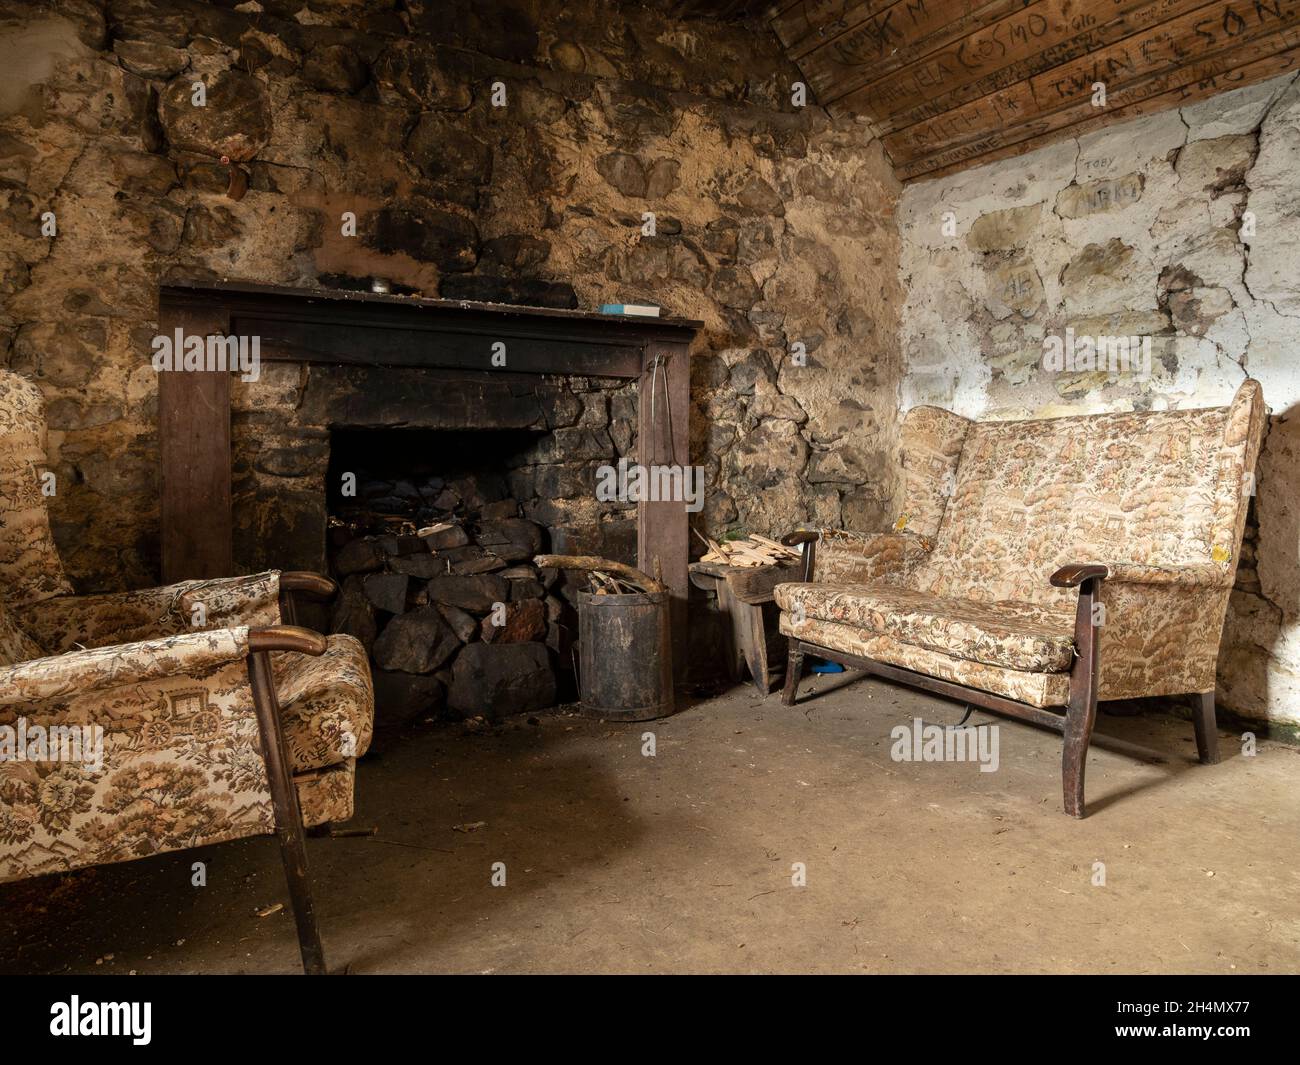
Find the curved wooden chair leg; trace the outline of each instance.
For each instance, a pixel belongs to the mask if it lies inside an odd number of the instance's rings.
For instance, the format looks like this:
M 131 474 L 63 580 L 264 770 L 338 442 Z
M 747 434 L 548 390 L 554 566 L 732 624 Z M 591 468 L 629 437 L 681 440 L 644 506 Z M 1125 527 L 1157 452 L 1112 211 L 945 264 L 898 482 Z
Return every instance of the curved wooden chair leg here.
M 295 918 L 304 972 L 310 975 L 322 975 L 327 972 L 315 916 L 308 872 L 304 833 L 296 789 L 292 780 L 280 726 L 280 711 L 267 651 L 259 651 L 249 655 L 248 668 L 272 799 L 276 827 L 291 903 Z
M 1217 764 L 1220 760 L 1215 703 L 1215 691 L 1196 694 L 1197 703 L 1193 710 L 1193 719 L 1199 758 L 1202 764 Z
M 804 655 L 800 642 L 792 637 L 789 640 L 789 648 L 786 671 L 782 695 L 782 703 L 786 706 L 794 706 L 796 690 L 802 670 Z
M 1097 712 L 1098 678 L 1098 632 L 1093 620 L 1093 606 L 1097 599 L 1100 583 L 1097 577 L 1089 577 L 1081 583 L 1075 623 L 1075 643 L 1077 655 L 1071 673 L 1069 700 L 1065 723 L 1062 762 L 1063 803 L 1066 813 L 1077 818 L 1085 817 L 1084 781 L 1087 755 Z
M 1086 760 L 1096 713 L 1095 694 L 1090 704 L 1078 707 L 1071 705 L 1066 717 L 1062 763 L 1063 801 L 1065 812 L 1071 816 L 1082 819 L 1085 815 L 1085 776 Z

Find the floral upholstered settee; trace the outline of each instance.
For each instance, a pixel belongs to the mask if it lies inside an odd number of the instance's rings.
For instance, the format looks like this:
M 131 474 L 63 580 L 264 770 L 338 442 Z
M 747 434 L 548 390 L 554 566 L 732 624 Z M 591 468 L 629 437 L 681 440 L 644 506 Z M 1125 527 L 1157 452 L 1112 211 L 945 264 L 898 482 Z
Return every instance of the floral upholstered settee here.
M 805 651 L 1059 729 L 1064 735 L 1063 778 L 1066 812 L 1083 817 L 1083 769 L 1098 700 L 1192 693 L 1199 697 L 1194 720 L 1201 760 L 1217 761 L 1214 697 L 1216 659 L 1236 568 L 1266 415 L 1259 383 L 1247 379 L 1227 407 L 1015 421 L 972 421 L 932 406 L 912 409 L 901 426 L 904 507 L 893 531 L 869 536 L 840 531 L 796 532 L 786 542 L 805 544 L 805 581 L 776 586 L 781 629 L 791 642 L 784 701 L 792 704 Z
M 345 820 L 352 816 L 356 759 L 365 753 L 372 733 L 373 692 L 366 652 L 352 636 L 321 636 L 293 625 L 293 591 L 327 595 L 333 583 L 312 575 L 271 572 L 116 594 L 74 596 L 52 538 L 45 497 L 45 426 L 40 391 L 27 379 L 0 369 L 0 882 L 268 833 L 279 833 L 308 969 L 323 969 L 311 908 L 301 837 L 304 827 Z M 84 741 L 81 749 L 52 750 L 55 729 Z M 17 750 L 19 736 L 40 741 L 34 750 Z M 85 750 L 94 735 L 101 745 L 93 758 Z

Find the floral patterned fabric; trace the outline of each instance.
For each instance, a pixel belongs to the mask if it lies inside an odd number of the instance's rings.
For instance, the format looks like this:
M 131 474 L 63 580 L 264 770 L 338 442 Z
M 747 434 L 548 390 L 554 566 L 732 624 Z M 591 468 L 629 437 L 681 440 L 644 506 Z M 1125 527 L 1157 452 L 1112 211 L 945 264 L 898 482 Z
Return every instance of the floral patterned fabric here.
M 959 599 L 948 599 L 879 584 L 867 586 L 788 583 L 776 586 L 775 599 L 780 608 L 796 616 L 843 624 L 958 657 L 1017 670 L 1036 672 L 1068 672 L 1074 660 L 1073 612 L 1055 612 L 1029 604 L 1008 603 L 988 604 Z
M 1101 585 L 1101 602 L 1105 610 L 1099 630 L 1099 698 L 1104 700 L 1213 691 L 1215 684 L 1216 664 L 1230 587 L 1215 591 L 1172 584 L 1135 584 L 1107 579 Z
M 327 767 L 365 755 L 372 736 L 374 694 L 367 654 L 362 643 L 348 634 L 328 636 L 327 651 L 320 657 L 285 653 L 273 657 L 273 670 L 282 713 L 282 725 L 293 771 L 297 772 Z
M 16 622 L 0 599 L 0 668 L 43 656 L 44 652 L 41 648 Z
M 46 430 L 42 393 L 34 383 L 11 371 L 0 369 L 0 593 L 13 610 L 40 600 L 73 592 L 53 541 L 40 477 L 46 464 Z
M 280 624 L 278 571 L 217 580 L 190 581 L 145 591 L 73 596 L 54 548 L 37 468 L 45 462 L 45 431 L 40 392 L 22 377 L 0 370 L 0 590 L 19 608 L 23 628 L 0 601 L 0 725 L 27 731 L 81 725 L 102 729 L 102 762 L 0 757 L 0 881 L 122 860 L 270 832 L 274 826 L 261 742 L 247 669 L 248 631 Z M 356 760 L 370 745 L 374 693 L 365 651 L 353 637 L 336 634 L 321 657 L 284 653 L 270 656 L 285 737 L 305 825 L 351 817 Z
M 102 762 L 0 760 L 0 881 L 145 856 L 273 831 L 273 816 L 245 659 L 247 629 L 187 635 L 124 648 L 85 651 L 30 663 L 0 673 L 0 725 L 46 728 L 63 725 L 97 726 L 102 729 Z
M 1212 691 L 1217 654 L 1267 416 L 1258 382 L 1247 380 L 1228 407 L 1025 421 L 969 423 L 961 448 L 951 497 L 929 550 L 912 566 L 861 582 L 777 586 L 783 631 L 829 648 L 874 658 L 1042 706 L 1063 703 L 1068 695 L 1066 640 L 1072 636 L 1078 590 L 1053 588 L 1049 578 L 1064 563 L 1095 563 L 1109 567 L 1101 589 L 1100 699 Z
M 298 795 L 302 823 L 307 827 L 334 822 L 344 822 L 353 818 L 356 768 L 355 758 L 318 771 L 295 775 L 294 780 Z
M 1031 673 L 985 664 L 905 643 L 886 635 L 877 634 L 849 625 L 809 618 L 798 623 L 791 614 L 783 612 L 780 617 L 780 632 L 817 646 L 897 666 L 930 676 L 997 694 L 1039 707 L 1064 705 L 1068 701 L 1069 673 Z
M 900 432 L 901 458 L 904 480 L 904 503 L 894 531 L 905 531 L 924 538 L 932 538 L 938 532 L 955 484 L 955 476 L 964 443 L 972 421 L 937 407 L 921 406 L 911 409 L 904 418 Z
M 244 628 L 179 635 L 139 643 L 72 652 L 59 656 L 39 658 L 0 670 L 0 705 L 9 707 L 59 698 L 92 694 L 101 690 L 132 685 L 187 672 L 203 673 L 228 662 L 247 658 L 248 628 Z
M 274 830 L 260 737 L 247 670 L 248 628 L 174 635 L 141 643 L 70 652 L 0 670 L 0 725 L 35 727 L 89 724 L 103 729 L 103 760 L 99 768 L 83 763 L 0 760 L 0 881 L 205 845 Z M 305 825 L 351 817 L 355 759 L 368 749 L 372 725 L 373 693 L 364 649 L 353 637 L 329 636 L 326 654 L 319 657 L 286 653 L 272 655 L 272 668 Z
M 146 590 L 83 596 L 63 596 L 34 603 L 24 610 L 24 624 L 33 637 L 53 655 L 78 647 L 94 647 L 152 639 L 161 636 L 244 625 L 253 629 L 281 624 L 278 570 L 254 575 L 210 580 L 194 580 Z
M 1220 565 L 1210 563 L 1176 566 L 1158 566 L 1110 562 L 1105 564 L 1108 570 L 1107 580 L 1112 582 L 1119 581 L 1140 584 L 1174 584 L 1186 587 L 1223 587 L 1231 584 L 1228 575 Z
M 891 533 L 862 534 L 846 530 L 820 529 L 813 580 L 828 583 L 859 583 L 873 581 L 898 583 L 918 566 L 932 548 L 953 488 L 960 455 L 971 421 L 939 408 L 920 406 L 907 412 L 901 430 L 901 460 L 904 473 L 904 505 Z
M 1223 468 L 1237 468 L 1236 491 L 1243 504 L 1240 459 L 1225 445 L 1231 407 L 972 424 L 963 449 L 951 505 L 929 557 L 908 577 L 907 586 L 941 596 L 970 598 L 988 602 L 1019 601 L 1068 609 L 1078 596 L 1074 590 L 1052 588 L 1048 578 L 1063 564 L 1077 562 L 1127 562 L 1156 566 L 1215 563 L 1227 567 L 1211 556 Z
M 1255 471 L 1267 424 L 1267 413 L 1259 381 L 1247 380 L 1239 389 L 1229 409 L 1218 464 L 1218 476 L 1214 491 L 1210 560 L 1228 571 L 1230 577 L 1235 576 L 1238 555 L 1247 518 L 1249 497 L 1255 494 Z
M 895 583 L 925 557 L 930 545 L 925 539 L 911 534 L 886 533 L 862 536 L 847 530 L 820 530 L 815 555 L 814 581 L 829 583 L 854 583 L 880 580 Z

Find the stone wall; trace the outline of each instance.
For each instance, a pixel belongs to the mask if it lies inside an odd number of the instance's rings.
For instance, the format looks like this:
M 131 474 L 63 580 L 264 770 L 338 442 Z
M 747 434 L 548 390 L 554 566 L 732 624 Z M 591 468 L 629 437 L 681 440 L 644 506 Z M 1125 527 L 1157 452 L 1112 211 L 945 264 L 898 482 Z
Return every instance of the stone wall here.
M 596 307 L 603 302 L 649 301 L 706 323 L 693 355 L 692 460 L 707 467 L 708 497 L 700 525 L 715 535 L 731 526 L 778 534 L 802 519 L 867 527 L 885 519 L 894 485 L 890 456 L 898 380 L 896 186 L 880 148 L 860 124 L 789 102 L 796 73 L 761 26 L 676 20 L 634 3 L 444 0 L 50 0 L 0 0 L 0 294 L 0 361 L 37 378 L 47 395 L 59 492 L 53 506 L 58 543 L 81 590 L 151 584 L 158 576 L 157 379 L 148 361 L 161 279 L 228 278 L 292 285 L 353 285 L 381 275 L 402 292 Z M 228 198 L 224 154 L 242 165 L 249 187 L 242 199 Z M 206 107 L 192 106 L 194 82 L 204 83 Z M 655 212 L 656 235 L 642 235 L 645 211 Z M 344 235 L 344 212 L 356 213 L 356 236 Z M 805 366 L 785 355 L 797 343 L 808 353 Z M 54 212 L 57 234 L 42 232 L 44 213 Z M 497 82 L 506 106 L 492 105 Z
M 1300 84 L 1291 75 L 943 179 L 908 187 L 900 203 L 901 273 L 907 299 L 902 315 L 903 407 L 932 402 L 970 416 L 1027 417 L 1077 412 L 1217 405 L 1227 402 L 1245 375 L 1260 379 L 1272 417 L 1219 668 L 1220 703 L 1246 716 L 1300 724 L 1300 462 L 1300 435 L 1292 409 L 1300 399 L 1297 322 L 1300 312 L 1300 183 Z M 1068 326 L 1079 335 L 1151 337 L 1151 374 L 1092 371 L 1053 373 L 1043 370 L 1044 337 L 1062 336 Z

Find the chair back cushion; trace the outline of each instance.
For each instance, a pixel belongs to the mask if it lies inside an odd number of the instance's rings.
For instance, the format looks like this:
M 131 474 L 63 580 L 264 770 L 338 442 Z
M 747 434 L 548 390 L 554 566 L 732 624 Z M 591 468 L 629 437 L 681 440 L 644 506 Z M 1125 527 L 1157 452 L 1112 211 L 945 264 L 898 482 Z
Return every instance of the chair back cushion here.
M 900 429 L 900 447 L 904 484 L 904 504 L 895 526 L 895 531 L 911 533 L 928 541 L 937 534 L 954 487 L 958 462 L 971 421 L 957 414 L 933 406 L 917 406 L 908 411 Z
M 46 427 L 42 394 L 34 383 L 11 371 L 0 369 L 0 593 L 13 610 L 34 602 L 73 593 L 52 537 L 40 471 L 46 463 Z
M 930 556 L 908 577 L 908 586 L 936 594 L 988 602 L 1015 601 L 1067 608 L 1077 597 L 1076 591 L 1051 588 L 1049 577 L 1059 566 L 1068 562 L 1134 562 L 1162 566 L 1214 562 L 1231 571 L 1240 542 L 1245 505 L 1242 480 L 1254 463 L 1263 408 L 1257 382 L 1248 381 L 1229 407 L 1082 416 L 1042 420 L 975 422 L 968 431 L 958 467 L 955 486 Z

